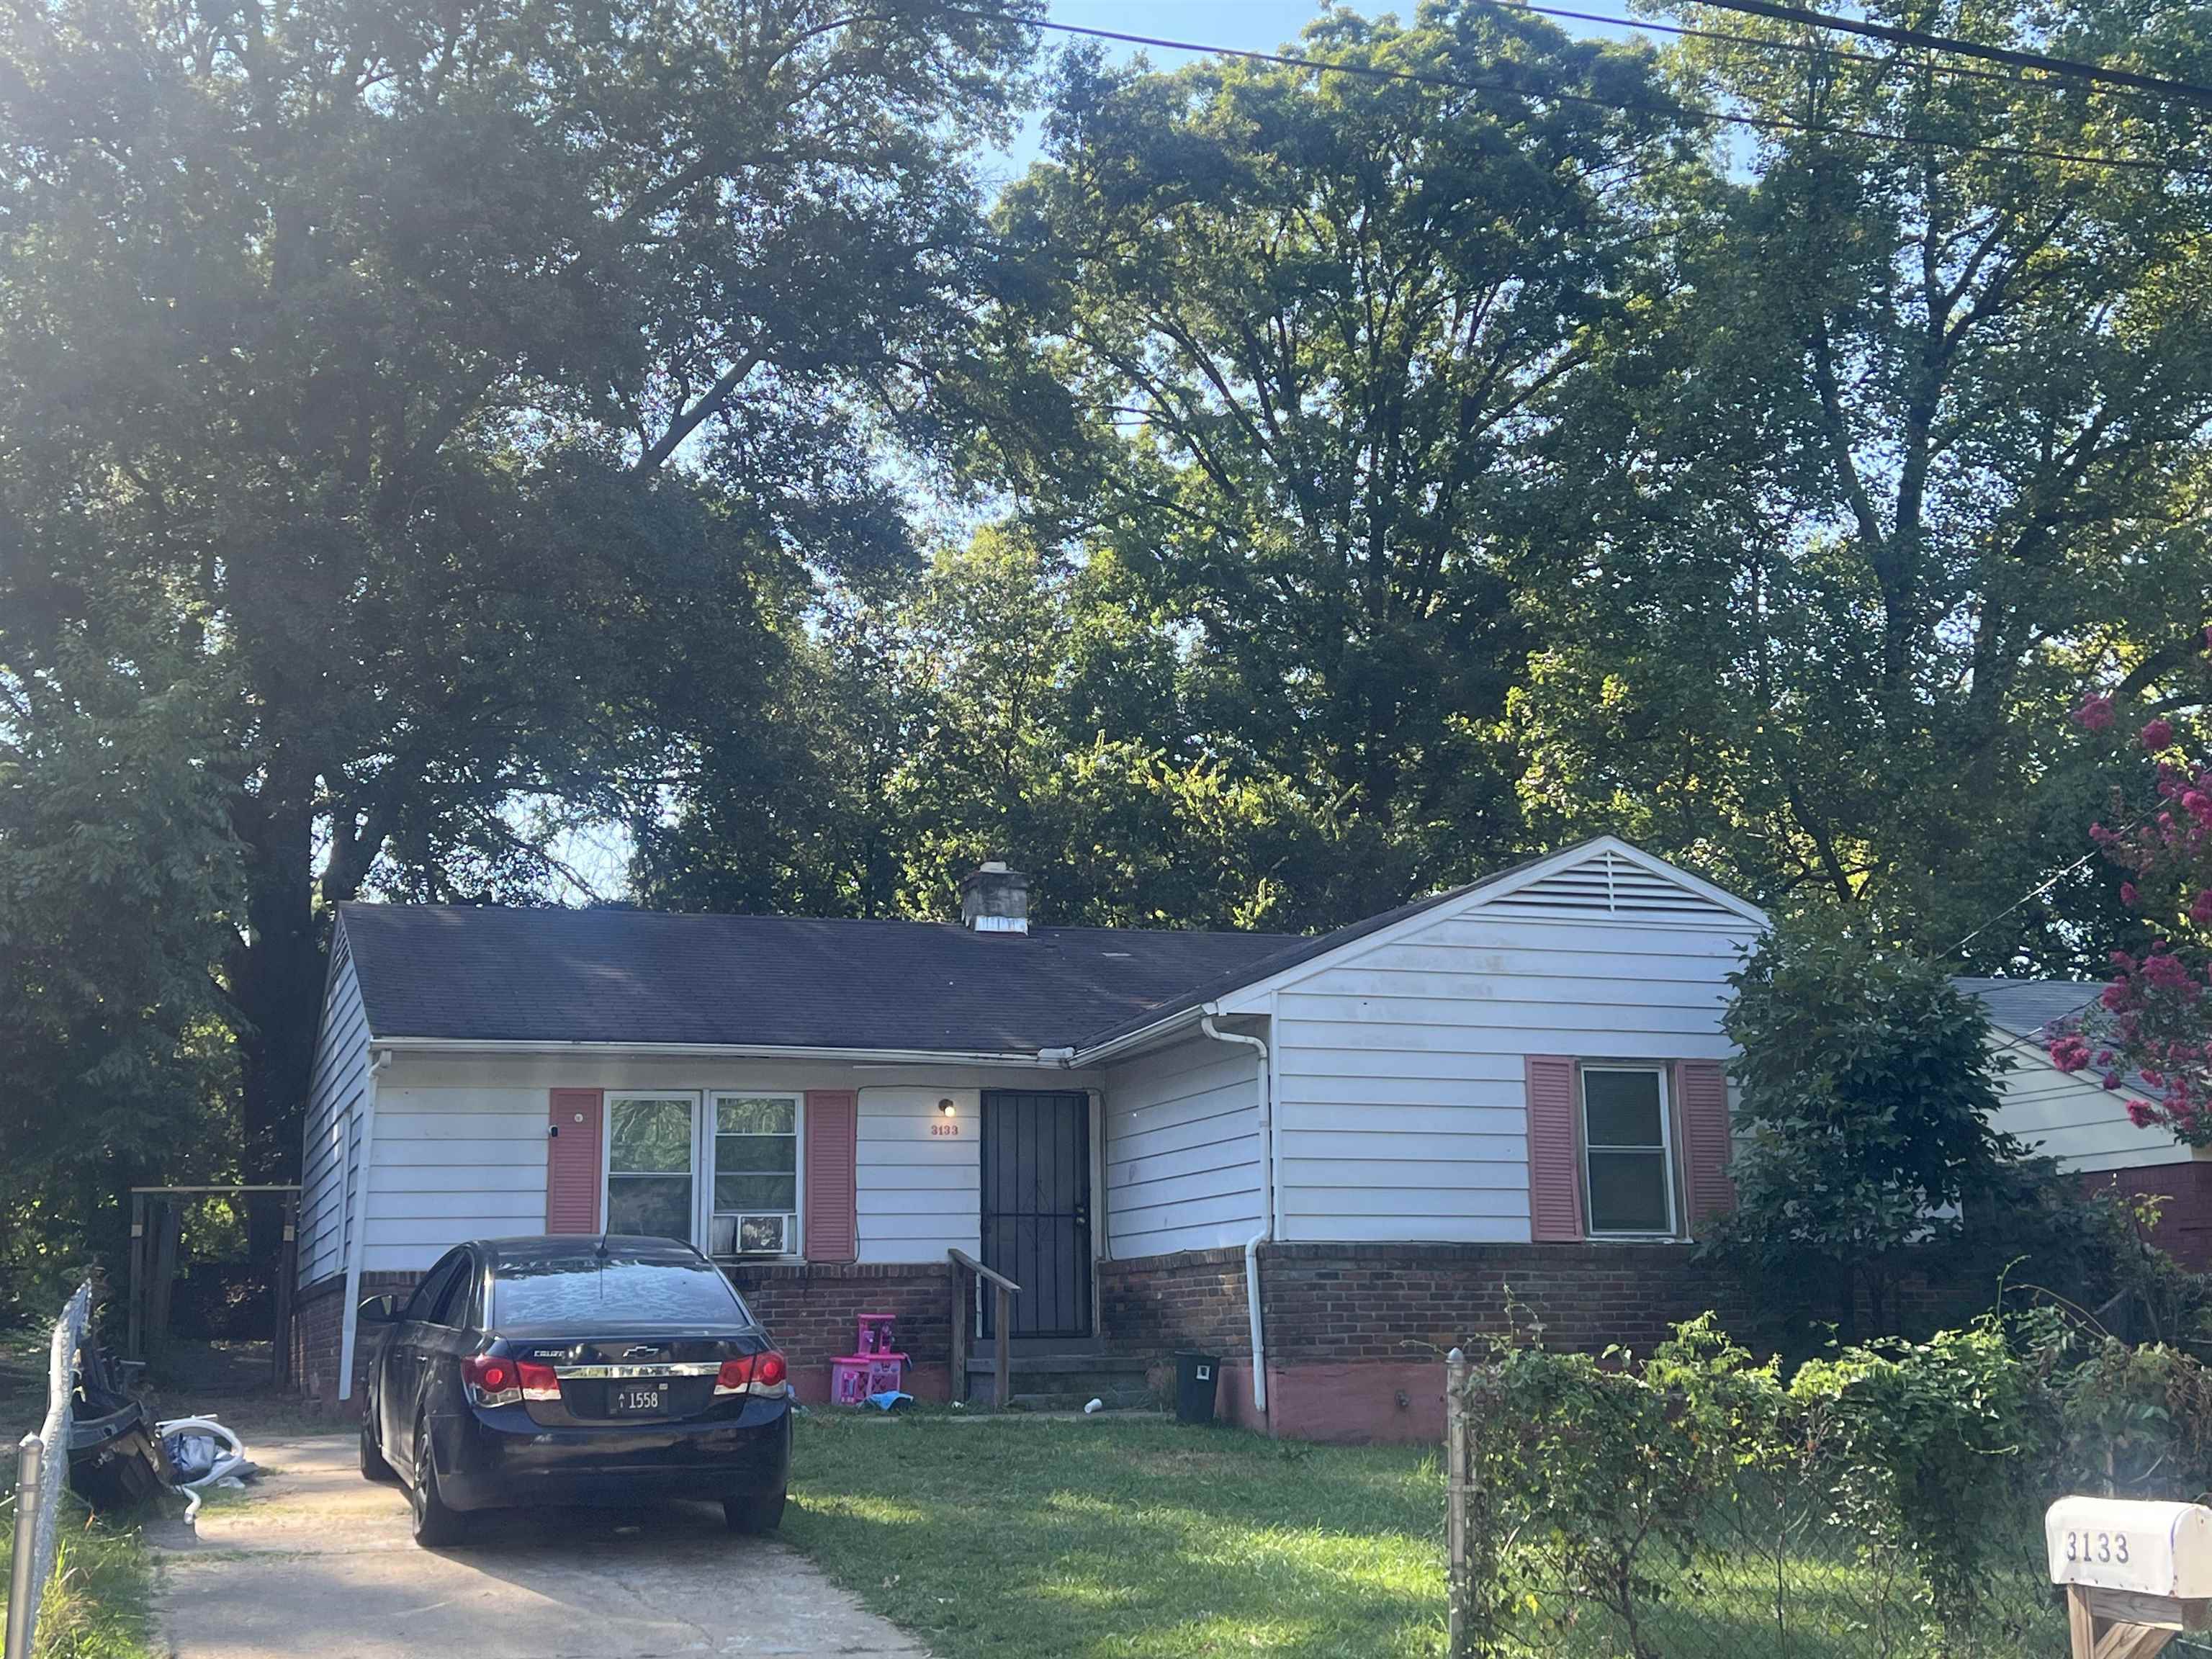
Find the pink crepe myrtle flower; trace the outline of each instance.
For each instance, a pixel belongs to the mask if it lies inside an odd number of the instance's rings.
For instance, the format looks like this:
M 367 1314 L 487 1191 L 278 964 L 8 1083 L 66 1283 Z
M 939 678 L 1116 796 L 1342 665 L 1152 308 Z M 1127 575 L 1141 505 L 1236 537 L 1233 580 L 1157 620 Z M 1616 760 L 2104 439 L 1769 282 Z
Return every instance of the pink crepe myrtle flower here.
M 2069 1034 L 2057 1038 L 2050 1043 L 2048 1051 L 2052 1063 L 2062 1071 L 2072 1072 L 2082 1069 L 2089 1063 L 2089 1050 L 2087 1043 L 2078 1036 Z
M 2133 882 L 2123 881 L 2118 890 L 2118 896 L 2124 906 L 2131 909 L 2138 908 L 2139 892 Z
M 2149 1128 L 2155 1120 L 2151 1109 L 2142 1101 L 2131 1100 L 2126 1103 L 2126 1113 L 2130 1121 L 2138 1128 Z M 2105 1085 L 2107 1089 L 2118 1087 L 2118 1079 L 2114 1076 L 2108 1079 Z
M 2112 726 L 2115 714 L 2114 699 L 2110 694 L 2093 693 L 2085 696 L 2081 702 L 2072 712 L 2071 718 L 2082 729 L 2089 731 L 2103 731 Z
M 2173 737 L 2173 727 L 2171 722 L 2161 717 L 2153 719 L 2143 726 L 2139 735 L 2142 744 L 2147 750 L 2156 752 L 2168 748 L 2172 744 Z
M 2199 891 L 2191 907 L 2189 914 L 2191 921 L 2200 926 L 2212 926 L 2212 887 Z

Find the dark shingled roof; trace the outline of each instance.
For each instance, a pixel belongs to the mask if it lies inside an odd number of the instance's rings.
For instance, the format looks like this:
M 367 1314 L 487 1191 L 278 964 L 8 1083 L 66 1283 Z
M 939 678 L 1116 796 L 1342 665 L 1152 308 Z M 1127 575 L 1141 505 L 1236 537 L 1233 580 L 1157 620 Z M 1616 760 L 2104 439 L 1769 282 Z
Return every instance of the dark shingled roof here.
M 1595 837 L 1320 935 L 1043 927 L 1024 934 L 972 933 L 954 924 L 583 909 L 345 904 L 340 908 L 374 1036 L 488 1041 L 846 1048 L 1029 1055 L 1042 1048 L 1091 1048 L 1190 1009 L 1605 837 Z
M 374 1036 L 500 1041 L 860 1048 L 1003 1054 L 1075 1045 L 1104 1029 L 1168 1008 L 1194 988 L 1249 978 L 1255 966 L 1310 942 L 1298 935 L 1044 927 L 1027 935 L 973 933 L 951 924 L 584 909 L 345 904 L 341 915 Z

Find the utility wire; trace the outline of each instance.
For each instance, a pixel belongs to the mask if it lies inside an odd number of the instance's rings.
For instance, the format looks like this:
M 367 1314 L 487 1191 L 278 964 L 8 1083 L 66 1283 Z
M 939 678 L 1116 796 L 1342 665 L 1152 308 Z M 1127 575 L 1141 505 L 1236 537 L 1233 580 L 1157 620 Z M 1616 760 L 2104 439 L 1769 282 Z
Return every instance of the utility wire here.
M 1741 46 L 1809 57 L 1831 56 L 1853 64 L 1883 70 L 1904 60 L 1857 52 L 1825 43 L 1757 35 L 1568 9 L 1523 0 L 1495 0 L 1499 4 L 1559 19 L 1595 23 L 1637 31 Z M 1929 63 L 1923 66 L 1931 72 L 1949 78 L 1986 82 L 2028 90 L 2063 92 L 2072 88 L 2020 74 L 1954 64 Z M 2125 88 L 2107 88 L 2112 95 L 2161 106 L 2169 100 L 2160 95 Z
M 2212 108 L 2212 87 L 2013 48 L 1996 46 L 1907 27 L 1835 15 L 1771 0 L 1695 0 L 1698 3 L 1772 19 L 1978 58 L 2090 83 L 2122 87 Z
M 2044 896 L 2065 879 L 2102 855 L 2103 848 L 2097 847 L 1990 917 L 1942 953 L 1942 959 L 1955 956 L 1975 939 L 2027 904 Z M 2145 823 L 2160 809 L 2153 805 L 2121 827 L 2115 835 L 2124 835 Z
M 1480 80 L 1422 71 L 1225 46 L 1028 17 L 993 9 L 953 7 L 951 14 L 1105 41 L 1285 66 L 1320 73 L 1346 74 L 1373 80 L 1415 83 L 1449 90 L 1502 93 L 1611 110 L 1673 114 L 1696 124 L 1735 125 L 1764 131 L 1863 139 L 1875 143 L 1993 155 L 2014 160 L 2034 159 L 2173 176 L 2212 177 L 2212 169 L 2133 155 L 2096 155 L 2039 147 L 1960 140 L 1717 110 L 1662 95 L 1640 105 L 1556 88 L 1540 88 L 1500 79 Z

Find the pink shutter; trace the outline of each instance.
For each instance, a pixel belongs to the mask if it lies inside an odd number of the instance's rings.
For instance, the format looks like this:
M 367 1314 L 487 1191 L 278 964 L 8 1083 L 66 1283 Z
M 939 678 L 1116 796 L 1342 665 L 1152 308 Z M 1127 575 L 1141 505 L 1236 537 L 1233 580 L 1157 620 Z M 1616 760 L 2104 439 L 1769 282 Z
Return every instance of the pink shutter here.
M 852 1261 L 857 1257 L 856 1178 L 857 1096 L 851 1091 L 808 1091 L 805 1097 L 805 1191 L 803 1224 L 805 1255 L 811 1261 Z
M 553 1234 L 592 1234 L 600 1231 L 599 1212 L 602 1182 L 603 1092 L 596 1090 L 556 1089 L 550 1091 L 546 1170 L 546 1231 Z
M 1708 1217 L 1733 1211 L 1735 1200 L 1734 1186 L 1727 1173 L 1732 1157 L 1731 1128 L 1724 1066 L 1715 1061 L 1686 1061 L 1677 1064 L 1675 1076 L 1687 1188 L 1687 1212 L 1693 1236 Z
M 1531 1231 L 1534 1242 L 1576 1242 L 1584 1237 L 1577 1113 L 1575 1061 L 1566 1057 L 1533 1055 L 1525 1057 Z

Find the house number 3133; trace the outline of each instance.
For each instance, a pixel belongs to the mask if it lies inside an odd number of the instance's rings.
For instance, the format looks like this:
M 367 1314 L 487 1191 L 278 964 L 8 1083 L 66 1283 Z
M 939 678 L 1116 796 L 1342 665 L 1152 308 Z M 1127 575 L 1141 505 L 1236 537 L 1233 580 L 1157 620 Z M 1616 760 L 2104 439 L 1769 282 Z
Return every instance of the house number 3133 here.
M 2065 1559 L 2069 1561 L 2125 1564 L 2130 1560 L 2129 1539 L 2124 1533 L 2091 1532 L 2069 1530 L 2064 1535 Z
M 935 1138 L 957 1137 L 961 1132 L 958 1122 L 936 1121 L 930 1124 L 930 1134 Z

